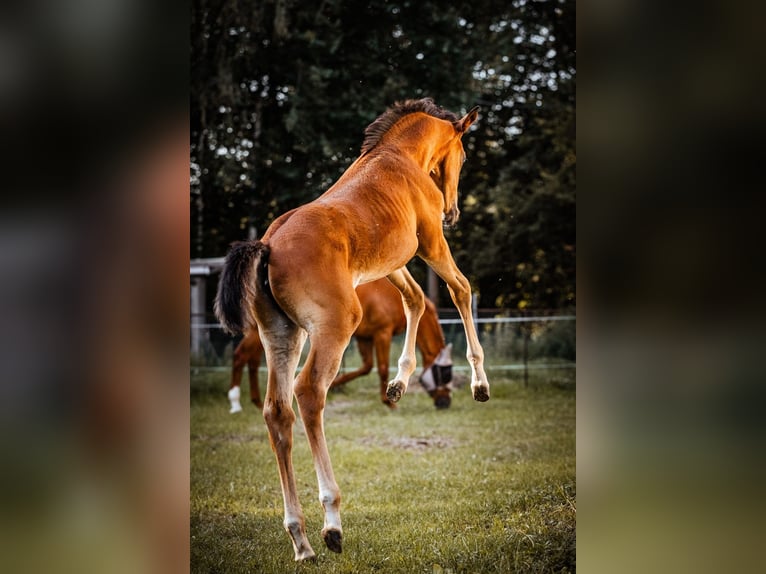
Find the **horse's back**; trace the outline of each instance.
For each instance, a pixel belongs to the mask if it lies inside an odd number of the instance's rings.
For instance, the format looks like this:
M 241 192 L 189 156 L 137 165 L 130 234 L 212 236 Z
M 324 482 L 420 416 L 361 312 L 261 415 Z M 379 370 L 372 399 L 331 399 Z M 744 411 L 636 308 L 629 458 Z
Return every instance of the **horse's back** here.
M 269 277 L 272 284 L 305 280 L 324 287 L 328 281 L 348 288 L 383 277 L 402 266 L 413 257 L 418 247 L 415 221 L 405 217 L 395 221 L 375 213 L 370 202 L 356 201 L 351 197 L 340 194 L 336 197 L 325 196 L 296 210 L 272 232 L 263 239 L 270 246 Z M 382 199 L 376 203 L 386 203 Z

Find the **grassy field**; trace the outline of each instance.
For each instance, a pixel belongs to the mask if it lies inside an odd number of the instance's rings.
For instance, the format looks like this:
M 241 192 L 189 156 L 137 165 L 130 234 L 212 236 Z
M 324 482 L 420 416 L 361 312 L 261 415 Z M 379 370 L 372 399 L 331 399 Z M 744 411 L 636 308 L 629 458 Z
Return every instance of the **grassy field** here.
M 294 565 L 292 546 L 282 527 L 282 501 L 277 470 L 262 417 L 249 403 L 239 415 L 228 415 L 227 371 L 192 374 L 191 422 L 191 573 L 363 572 L 445 573 L 575 572 L 575 405 L 574 370 L 565 371 L 532 371 L 528 389 L 520 383 L 521 373 L 488 372 L 493 395 L 488 403 L 474 403 L 467 385 L 455 391 L 451 409 L 436 412 L 429 397 L 413 382 L 396 411 L 390 411 L 378 401 L 376 373 L 350 383 L 342 393 L 331 393 L 325 414 L 326 434 L 336 475 L 342 494 L 343 554 L 333 554 L 325 548 L 320 535 L 323 520 L 309 448 L 299 420 L 296 424 L 293 457 L 310 540 L 318 558 L 314 563 Z

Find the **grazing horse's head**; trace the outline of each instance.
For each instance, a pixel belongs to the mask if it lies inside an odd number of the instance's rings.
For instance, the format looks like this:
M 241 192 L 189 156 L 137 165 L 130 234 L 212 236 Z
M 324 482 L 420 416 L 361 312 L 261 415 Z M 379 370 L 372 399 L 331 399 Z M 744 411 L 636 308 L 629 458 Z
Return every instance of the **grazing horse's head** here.
M 442 193 L 444 202 L 444 223 L 451 226 L 456 223 L 459 217 L 458 198 L 458 185 L 459 175 L 466 156 L 462 144 L 462 136 L 477 119 L 479 107 L 474 107 L 462 118 L 436 105 L 430 97 L 418 100 L 408 100 L 394 105 L 367 127 L 361 151 L 363 156 L 375 148 L 391 132 L 409 132 L 417 139 L 419 144 L 414 155 L 417 162 L 428 174 L 433 182 Z
M 451 343 L 442 348 L 435 360 L 431 365 L 427 365 L 422 374 L 419 381 L 423 387 L 433 399 L 436 407 L 440 409 L 449 407 L 451 403 L 452 379 L 452 364 L 451 355 L 452 345 Z

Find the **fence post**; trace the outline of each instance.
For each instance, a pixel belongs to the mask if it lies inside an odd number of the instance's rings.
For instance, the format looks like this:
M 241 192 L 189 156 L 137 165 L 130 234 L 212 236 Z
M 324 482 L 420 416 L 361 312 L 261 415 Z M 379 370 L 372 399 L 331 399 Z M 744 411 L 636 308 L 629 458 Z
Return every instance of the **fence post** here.
M 523 342 L 523 354 L 524 376 L 524 387 L 527 388 L 528 386 L 528 348 L 529 334 L 530 330 L 526 324 L 522 324 Z
M 439 279 L 435 272 L 429 267 L 427 269 L 427 285 L 428 297 L 434 304 L 438 309 L 439 305 Z
M 191 352 L 192 356 L 198 355 L 202 350 L 203 330 L 198 326 L 204 323 L 205 315 L 205 276 L 191 276 Z

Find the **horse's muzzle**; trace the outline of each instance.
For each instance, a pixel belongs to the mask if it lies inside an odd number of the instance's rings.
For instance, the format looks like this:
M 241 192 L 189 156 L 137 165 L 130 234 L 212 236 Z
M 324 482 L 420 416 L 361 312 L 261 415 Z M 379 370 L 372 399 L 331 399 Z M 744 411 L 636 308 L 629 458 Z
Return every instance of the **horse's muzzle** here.
M 451 403 L 451 393 L 448 387 L 441 387 L 434 392 L 433 396 L 434 404 L 437 409 L 445 409 L 450 407 Z

